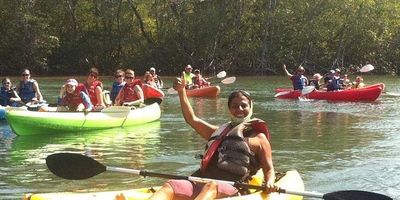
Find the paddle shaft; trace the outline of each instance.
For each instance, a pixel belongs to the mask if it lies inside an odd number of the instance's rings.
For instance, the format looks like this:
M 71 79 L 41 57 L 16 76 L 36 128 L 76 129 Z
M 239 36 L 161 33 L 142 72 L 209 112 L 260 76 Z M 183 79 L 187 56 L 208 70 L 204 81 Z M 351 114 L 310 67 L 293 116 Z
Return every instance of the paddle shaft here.
M 229 184 L 239 188 L 254 189 L 260 190 L 264 190 L 265 188 L 264 186 L 252 185 L 243 183 L 228 181 L 219 180 L 189 176 L 174 175 L 168 174 L 159 173 L 151 172 L 144 170 L 129 169 L 125 168 L 113 167 L 106 166 L 106 171 L 118 172 L 123 173 L 127 173 L 136 175 L 140 175 L 144 177 L 148 176 L 150 177 L 154 177 L 172 179 L 188 180 L 190 181 L 202 183 L 206 183 L 214 181 L 218 182 L 223 183 Z M 320 193 L 303 191 L 294 191 L 280 188 L 276 191 L 279 193 L 283 193 L 311 197 L 322 198 L 324 194 Z

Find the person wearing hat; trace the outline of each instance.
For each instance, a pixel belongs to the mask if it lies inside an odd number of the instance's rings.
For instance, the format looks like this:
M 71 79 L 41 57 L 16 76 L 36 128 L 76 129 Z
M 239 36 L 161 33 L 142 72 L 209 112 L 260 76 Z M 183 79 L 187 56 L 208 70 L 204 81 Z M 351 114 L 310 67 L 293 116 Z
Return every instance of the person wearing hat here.
M 58 99 L 58 104 L 57 111 L 82 111 L 87 112 L 92 110 L 93 106 L 87 93 L 85 86 L 82 84 L 78 84 L 78 82 L 74 79 L 68 79 L 62 87 L 61 86 L 60 93 Z
M 163 86 L 163 82 L 160 77 L 160 75 L 159 77 L 156 73 L 156 69 L 153 67 L 152 66 L 149 70 L 150 73 L 153 78 L 154 81 L 157 87 L 157 88 L 161 89 Z
M 199 69 L 195 69 L 194 71 L 194 75 L 196 75 L 192 78 L 193 84 L 193 88 L 199 88 L 206 87 L 210 86 L 210 82 L 209 82 L 204 78 L 202 76 Z
M 332 70 L 330 71 L 332 75 L 331 74 L 331 78 L 328 83 L 327 87 L 327 91 L 334 91 L 342 89 L 341 87 L 342 83 L 340 75 L 340 70 L 338 67 L 336 70 Z
M 308 79 L 304 75 L 305 70 L 304 67 L 300 66 L 297 68 L 296 72 L 297 73 L 293 75 L 290 73 L 288 71 L 285 64 L 284 63 L 283 68 L 285 72 L 292 82 L 294 91 L 295 90 L 302 90 L 307 84 L 308 86 Z
M 310 86 L 314 86 L 315 88 L 315 89 L 319 90 L 320 89 L 320 85 L 319 81 L 320 81 L 322 77 L 323 76 L 318 73 L 317 73 L 313 75 L 313 79 L 310 80 L 309 84 Z
M 187 65 L 185 68 L 185 69 L 182 74 L 182 78 L 185 80 L 186 84 L 186 89 L 192 89 L 193 87 L 193 82 L 192 80 L 195 75 L 192 73 L 192 69 L 193 69 L 191 65 Z

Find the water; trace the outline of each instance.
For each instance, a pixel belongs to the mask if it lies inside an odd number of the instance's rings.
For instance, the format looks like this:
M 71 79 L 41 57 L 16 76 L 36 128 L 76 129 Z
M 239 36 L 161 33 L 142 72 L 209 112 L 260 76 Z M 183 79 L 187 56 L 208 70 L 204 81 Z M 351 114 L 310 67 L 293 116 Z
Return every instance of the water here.
M 400 151 L 400 136 L 397 132 L 400 128 L 400 98 L 382 94 L 378 101 L 370 103 L 366 102 L 361 103 L 316 101 L 304 102 L 289 100 L 278 100 L 273 97 L 275 87 L 290 86 L 286 77 L 241 77 L 232 85 L 221 85 L 222 93 L 220 97 L 211 99 L 197 98 L 190 99 L 197 115 L 213 124 L 221 124 L 227 121 L 227 97 L 233 89 L 247 89 L 255 100 L 255 117 L 262 118 L 268 122 L 272 136 L 273 159 L 276 171 L 285 171 L 295 169 L 299 171 L 305 183 L 306 190 L 324 193 L 352 189 L 382 193 L 396 199 L 400 199 L 400 159 L 398 155 Z M 26 193 L 70 191 L 98 191 L 127 189 L 161 184 L 165 180 L 149 177 L 145 178 L 123 174 L 107 172 L 86 180 L 74 181 L 58 178 L 48 171 L 44 159 L 51 154 L 61 152 L 72 152 L 89 154 L 105 165 L 137 169 L 145 169 L 156 172 L 184 175 L 188 175 L 199 167 L 199 161 L 194 156 L 202 152 L 204 142 L 183 120 L 176 95 L 168 95 L 161 104 L 162 114 L 160 121 L 136 127 L 111 129 L 102 131 L 83 132 L 64 134 L 51 134 L 35 136 L 15 136 L 5 121 L 0 121 L 0 199 L 20 199 Z M 38 78 L 43 94 L 49 102 L 54 102 L 60 86 L 66 78 Z M 386 83 L 386 91 L 400 93 L 399 80 L 395 77 L 372 76 L 363 78 L 367 84 L 382 82 Z M 104 78 L 105 85 L 110 85 L 110 78 Z M 171 79 L 164 81 L 171 86 Z M 83 80 L 82 76 L 77 80 Z

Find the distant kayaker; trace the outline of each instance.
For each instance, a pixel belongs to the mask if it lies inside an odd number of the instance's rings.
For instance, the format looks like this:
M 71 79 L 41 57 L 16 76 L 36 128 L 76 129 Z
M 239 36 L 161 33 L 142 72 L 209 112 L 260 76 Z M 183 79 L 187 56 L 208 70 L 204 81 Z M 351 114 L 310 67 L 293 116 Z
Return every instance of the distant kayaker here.
M 94 107 L 93 110 L 97 111 L 102 110 L 105 106 L 104 100 L 103 97 L 103 86 L 102 82 L 98 79 L 99 77 L 99 72 L 97 68 L 93 67 L 92 67 L 89 72 L 87 79 L 84 83 L 84 87 L 85 86 L 91 101 Z
M 275 191 L 275 174 L 272 159 L 271 147 L 269 141 L 269 131 L 265 122 L 258 119 L 252 119 L 253 103 L 251 97 L 247 92 L 240 90 L 231 93 L 228 99 L 228 106 L 230 122 L 224 124 L 219 127 L 211 124 L 197 117 L 187 97 L 184 80 L 177 78 L 174 83 L 174 89 L 178 91 L 182 112 L 185 120 L 200 136 L 208 141 L 205 153 L 202 157 L 201 168 L 193 174 L 193 176 L 214 179 L 232 181 L 241 181 L 245 182 L 261 168 L 264 173 L 264 183 L 267 193 Z M 230 184 L 218 182 L 198 183 L 185 180 L 168 180 L 159 190 L 154 193 L 150 199 L 156 200 L 175 199 L 214 199 L 238 195 L 239 190 Z
M 300 66 L 297 68 L 296 73 L 297 74 L 292 75 L 292 74 L 288 72 L 286 65 L 284 63 L 283 68 L 285 72 L 292 82 L 293 88 L 295 90 L 301 90 L 306 86 L 308 85 L 308 79 L 304 75 L 305 70 L 304 67 Z
M 194 71 L 194 75 L 195 75 L 192 79 L 193 84 L 193 88 L 199 88 L 206 87 L 210 86 L 210 82 L 209 82 L 204 78 L 202 76 L 199 69 L 195 69 Z
M 115 101 L 115 105 L 136 106 L 140 106 L 144 101 L 144 96 L 143 91 L 141 87 L 142 83 L 140 79 L 135 79 L 134 71 L 130 69 L 129 69 L 125 71 L 125 77 L 126 83 L 117 96 Z
M 30 70 L 28 69 L 23 69 L 21 76 L 22 74 L 21 80 L 19 84 L 16 89 L 20 97 L 22 102 L 25 104 L 36 104 L 40 102 L 43 102 L 43 97 L 40 91 L 39 86 L 37 81 L 31 78 Z
M 7 77 L 2 80 L 2 85 L 0 91 L 0 105 L 3 106 L 10 106 L 15 107 L 19 106 L 21 99 L 14 88 L 13 87 L 10 78 Z
M 317 73 L 313 75 L 313 79 L 310 80 L 309 83 L 310 86 L 314 86 L 315 88 L 315 89 L 319 90 L 320 88 L 320 84 L 319 80 L 320 81 L 322 77 L 319 73 Z
M 126 83 L 124 78 L 125 74 L 125 72 L 121 69 L 119 69 L 115 71 L 114 76 L 114 81 L 110 90 L 110 99 L 112 102 L 112 104 L 115 104 L 115 100 L 118 94 L 123 87 Z
M 149 70 L 150 74 L 152 75 L 153 79 L 154 80 L 156 84 L 158 89 L 164 88 L 163 87 L 163 82 L 161 78 L 157 73 L 156 75 L 156 69 L 153 67 L 152 66 Z
M 185 69 L 182 73 L 182 77 L 180 77 L 186 81 L 186 89 L 192 89 L 193 85 L 193 83 L 192 79 L 195 75 L 192 73 L 192 69 L 193 69 L 191 65 L 187 65 L 185 68 Z
M 156 82 L 153 77 L 149 71 L 146 71 L 144 77 L 143 82 L 148 85 L 155 88 L 158 88 L 158 86 Z
M 335 69 L 334 72 L 333 77 L 332 75 L 327 85 L 327 91 L 334 91 L 342 89 L 342 80 L 340 75 L 340 71 L 341 72 L 339 68 Z
M 92 110 L 93 106 L 88 95 L 85 87 L 84 84 L 78 84 L 78 82 L 74 79 L 68 79 L 62 87 L 61 86 L 60 92 L 58 98 L 58 102 L 57 111 L 71 111 L 69 112 L 78 111 L 84 111 L 88 112 Z
M 363 82 L 363 77 L 361 76 L 357 76 L 354 82 L 353 83 L 352 88 L 361 88 L 365 87 L 365 84 Z

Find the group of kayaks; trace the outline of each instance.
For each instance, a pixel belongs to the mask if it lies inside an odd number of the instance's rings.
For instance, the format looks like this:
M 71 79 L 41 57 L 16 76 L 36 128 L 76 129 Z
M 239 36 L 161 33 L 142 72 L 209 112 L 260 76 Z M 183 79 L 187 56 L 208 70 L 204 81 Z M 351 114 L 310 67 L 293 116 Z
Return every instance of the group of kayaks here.
M 349 89 L 333 91 L 319 90 L 314 90 L 307 94 L 302 95 L 302 91 L 285 88 L 278 88 L 275 90 L 277 98 L 284 99 L 297 99 L 303 96 L 308 99 L 322 100 L 335 101 L 348 101 L 352 102 L 367 101 L 373 101 L 377 100 L 384 90 L 385 86 L 383 83 L 379 83 L 361 88 L 353 89 Z

